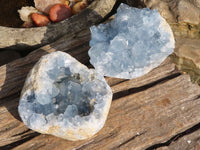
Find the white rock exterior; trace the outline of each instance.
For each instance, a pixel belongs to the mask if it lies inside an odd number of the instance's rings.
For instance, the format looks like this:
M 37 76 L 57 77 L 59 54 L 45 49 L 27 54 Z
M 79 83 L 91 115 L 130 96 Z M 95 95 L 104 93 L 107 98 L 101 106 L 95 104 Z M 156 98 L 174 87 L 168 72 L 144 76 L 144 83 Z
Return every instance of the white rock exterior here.
M 115 17 L 110 23 L 100 25 L 91 27 L 91 31 L 92 39 L 90 42 L 91 47 L 89 51 L 90 60 L 91 64 L 95 67 L 96 71 L 100 73 L 105 76 L 120 78 L 130 79 L 138 77 L 143 75 L 147 73 L 154 68 L 161 64 L 167 56 L 173 52 L 173 48 L 175 47 L 175 43 L 172 31 L 170 27 L 165 20 L 156 10 L 144 9 L 140 9 L 134 8 L 124 4 L 121 4 Z
M 108 114 L 112 98 L 112 93 L 103 76 L 95 72 L 95 70 L 88 68 L 66 53 L 57 51 L 43 56 L 30 72 L 27 78 L 22 91 L 18 108 L 19 114 L 25 125 L 34 130 L 41 133 L 54 135 L 71 141 L 81 140 L 89 138 L 99 131 L 103 127 Z

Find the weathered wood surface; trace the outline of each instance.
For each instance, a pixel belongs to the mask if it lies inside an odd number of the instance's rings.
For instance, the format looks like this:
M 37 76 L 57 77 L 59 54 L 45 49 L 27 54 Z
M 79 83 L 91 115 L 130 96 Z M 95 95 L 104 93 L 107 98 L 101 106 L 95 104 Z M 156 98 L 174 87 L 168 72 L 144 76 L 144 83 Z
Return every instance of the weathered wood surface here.
M 191 127 L 200 121 L 199 116 L 199 107 L 200 103 L 198 97 L 200 90 L 198 86 L 192 85 L 187 75 L 181 75 L 183 76 L 178 76 L 168 81 L 163 82 L 143 91 L 143 89 L 139 92 L 131 94 L 115 100 L 112 105 L 108 119 L 104 128 L 95 136 L 92 139 L 78 142 L 71 142 L 50 136 L 46 135 L 40 135 L 29 141 L 15 148 L 20 150 L 25 149 L 53 149 L 57 148 L 62 149 L 128 149 L 143 149 L 147 148 L 152 145 L 159 143 L 166 140 L 171 137 Z
M 78 34 L 70 36 L 66 36 L 59 40 L 51 44 L 36 50 L 27 56 L 0 67 L 0 149 L 5 150 L 13 148 L 17 150 L 56 149 L 62 150 L 71 149 L 100 149 L 104 150 L 109 149 L 138 149 L 153 148 L 152 146 L 169 141 L 174 136 L 187 130 L 200 122 L 200 101 L 199 97 L 200 91 L 200 87 L 196 84 L 192 84 L 188 75 L 181 74 L 176 68 L 169 58 L 168 58 L 158 67 L 149 73 L 139 78 L 131 80 L 126 80 L 110 78 L 105 78 L 111 87 L 114 94 L 114 96 L 110 112 L 104 128 L 96 135 L 92 138 L 84 141 L 72 142 L 48 135 L 42 135 L 28 129 L 21 121 L 18 115 L 17 109 L 20 93 L 27 74 L 37 60 L 43 55 L 57 50 L 64 51 L 69 53 L 83 63 L 89 66 L 87 51 L 89 50 L 88 42 L 90 38 L 89 30 L 85 30 Z
M 178 150 L 196 150 L 200 149 L 199 139 L 200 129 L 200 87 L 196 84 L 192 84 L 188 75 L 182 74 L 176 68 L 169 58 L 158 67 L 146 75 L 136 79 L 130 80 L 126 80 L 110 78 L 105 78 L 113 90 L 114 96 L 110 112 L 104 128 L 96 135 L 92 138 L 87 140 L 76 142 L 72 142 L 64 140 L 48 135 L 42 135 L 33 131 L 28 129 L 21 121 L 17 111 L 20 93 L 27 74 L 38 59 L 43 55 L 57 50 L 64 51 L 69 53 L 83 63 L 89 66 L 87 51 L 89 50 L 88 42 L 90 38 L 89 30 L 85 30 L 78 34 L 67 35 L 61 39 L 49 45 L 43 47 L 35 51 L 24 58 L 19 59 L 6 65 L 0 67 L 0 150 L 16 149 L 17 150 L 27 150 L 46 149 L 50 150 L 57 149 L 61 150 L 76 149 L 86 149 L 90 150 L 97 149 L 97 150 L 116 149 L 128 150 L 131 149 L 135 150 L 139 149 Z M 187 45 L 189 52 L 193 45 L 189 46 L 182 37 L 191 38 L 199 37 L 199 32 L 193 32 L 190 25 L 189 30 L 185 30 L 185 26 L 178 24 L 170 24 L 176 36 L 183 36 L 181 37 L 176 37 L 176 52 L 183 50 L 183 46 Z M 186 69 L 192 70 L 187 67 Z
M 156 149 L 158 150 L 199 150 L 200 148 L 200 133 L 199 126 L 200 124 L 197 124 L 197 125 L 186 131 L 178 135 L 173 137 L 169 142 L 165 144 L 166 145 L 158 148 Z M 157 145 L 160 146 L 162 145 Z

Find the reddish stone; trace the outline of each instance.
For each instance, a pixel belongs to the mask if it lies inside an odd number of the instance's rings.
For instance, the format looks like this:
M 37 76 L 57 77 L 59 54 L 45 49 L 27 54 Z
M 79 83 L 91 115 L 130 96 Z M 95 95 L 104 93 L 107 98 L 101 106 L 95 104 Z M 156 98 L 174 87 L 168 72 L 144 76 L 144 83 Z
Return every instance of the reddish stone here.
M 72 11 L 70 7 L 64 4 L 55 4 L 50 10 L 49 12 L 49 16 L 52 22 L 59 22 L 68 18 L 72 16 Z
M 33 13 L 32 12 L 31 17 L 36 26 L 40 27 L 45 26 L 47 26 L 50 21 L 48 17 L 47 16 L 35 13 Z

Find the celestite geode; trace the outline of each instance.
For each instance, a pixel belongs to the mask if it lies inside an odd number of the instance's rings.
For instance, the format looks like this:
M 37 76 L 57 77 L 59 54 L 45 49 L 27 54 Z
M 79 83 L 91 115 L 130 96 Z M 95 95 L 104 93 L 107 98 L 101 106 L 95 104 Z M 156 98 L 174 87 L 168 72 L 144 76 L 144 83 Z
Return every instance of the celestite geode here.
M 93 69 L 89 69 L 80 63 L 75 59 L 66 53 L 57 51 L 47 55 L 43 56 L 30 72 L 26 80 L 24 87 L 22 91 L 18 110 L 21 118 L 25 124 L 27 126 L 32 129 L 41 133 L 50 134 L 66 139 L 74 141 L 89 138 L 100 130 L 104 125 L 110 106 L 112 97 L 112 93 L 103 76 L 97 73 Z
M 92 38 L 90 42 L 91 47 L 89 51 L 90 61 L 96 70 L 98 72 L 106 76 L 113 77 L 130 79 L 138 77 L 143 75 L 151 70 L 161 64 L 168 55 L 172 53 L 175 43 L 172 31 L 170 27 L 165 20 L 156 10 L 144 9 L 139 9 L 123 4 L 121 4 L 117 11 L 117 13 L 112 21 L 106 24 L 100 24 L 100 25 L 91 27 L 91 32 Z

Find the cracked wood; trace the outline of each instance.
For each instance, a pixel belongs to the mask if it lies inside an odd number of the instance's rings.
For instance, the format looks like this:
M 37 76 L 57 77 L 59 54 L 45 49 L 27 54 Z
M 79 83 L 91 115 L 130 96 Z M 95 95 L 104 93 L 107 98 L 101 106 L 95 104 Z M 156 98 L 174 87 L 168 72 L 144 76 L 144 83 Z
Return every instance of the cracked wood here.
M 174 64 L 167 57 L 166 61 L 146 75 L 136 79 L 130 80 L 126 80 L 110 78 L 106 78 L 113 91 L 115 99 L 113 101 L 109 115 L 104 128 L 96 135 L 92 138 L 87 140 L 76 142 L 72 142 L 48 135 L 44 135 L 38 134 L 31 130 L 27 129 L 21 121 L 18 115 L 17 110 L 20 92 L 27 74 L 37 60 L 44 54 L 58 50 L 65 51 L 69 53 L 83 63 L 88 64 L 88 59 L 87 52 L 89 48 L 88 43 L 90 37 L 89 30 L 86 30 L 76 35 L 70 36 L 66 36 L 59 40 L 51 44 L 36 50 L 27 56 L 0 67 L 0 122 L 0 149 L 9 149 L 13 148 L 17 150 L 30 149 L 34 150 L 39 149 L 96 149 L 144 149 L 158 143 L 165 142 L 177 134 L 182 132 L 200 122 L 200 103 L 199 99 L 200 87 L 196 84 L 192 84 L 188 75 L 183 75 L 176 69 Z

